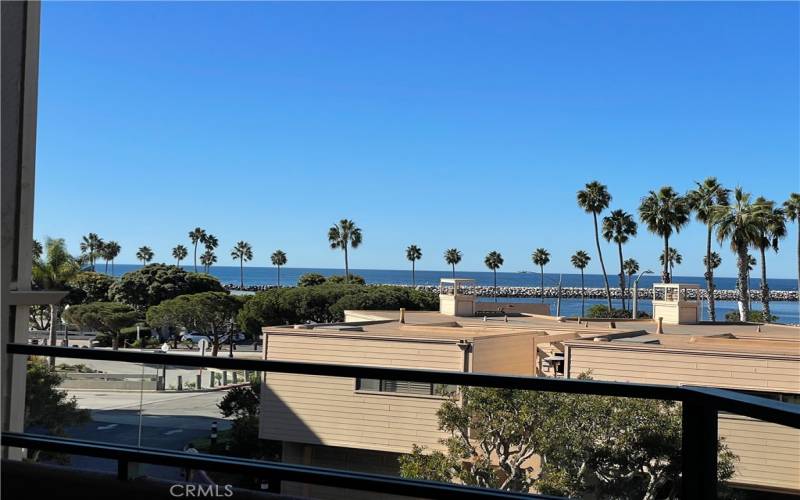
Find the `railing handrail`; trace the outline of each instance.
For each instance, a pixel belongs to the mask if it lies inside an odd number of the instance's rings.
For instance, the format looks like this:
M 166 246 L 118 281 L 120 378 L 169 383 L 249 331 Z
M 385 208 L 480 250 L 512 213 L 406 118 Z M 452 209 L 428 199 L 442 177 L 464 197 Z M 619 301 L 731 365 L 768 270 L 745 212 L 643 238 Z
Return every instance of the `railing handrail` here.
M 711 387 L 681 386 L 526 376 L 499 375 L 482 373 L 382 367 L 377 366 L 318 363 L 173 354 L 126 350 L 89 349 L 8 343 L 6 348 L 9 354 L 48 356 L 150 364 L 215 368 L 353 378 L 374 378 L 466 386 L 557 392 L 580 394 L 694 402 L 718 409 L 778 424 L 800 428 L 800 406 Z

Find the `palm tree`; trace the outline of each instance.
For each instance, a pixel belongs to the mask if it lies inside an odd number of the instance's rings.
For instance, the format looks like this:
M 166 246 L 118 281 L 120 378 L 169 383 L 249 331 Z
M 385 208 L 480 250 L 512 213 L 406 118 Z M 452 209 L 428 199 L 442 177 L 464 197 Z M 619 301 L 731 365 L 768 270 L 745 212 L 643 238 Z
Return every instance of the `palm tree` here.
M 664 266 L 666 262 L 669 271 L 671 277 L 674 266 L 682 264 L 682 256 L 674 247 L 669 247 L 668 252 L 668 257 L 665 257 L 663 250 L 659 257 L 659 261 L 662 266 Z
M 544 303 L 544 278 L 543 267 L 550 262 L 550 254 L 546 249 L 542 248 L 538 248 L 532 253 L 531 257 L 534 264 L 540 266 L 540 288 L 541 302 Z
M 630 287 L 632 282 L 632 276 L 636 274 L 640 269 L 638 261 L 632 258 L 629 258 L 624 261 L 623 265 L 624 271 L 627 277 L 627 282 Z M 633 294 L 631 291 L 631 300 L 633 300 Z
M 32 245 L 32 256 L 34 261 L 40 259 L 43 253 L 43 248 L 42 244 L 38 240 L 34 239 Z
M 622 309 L 626 311 L 625 298 L 625 280 L 624 263 L 622 247 L 632 236 L 636 236 L 637 232 L 637 224 L 632 215 L 620 209 L 611 212 L 610 216 L 604 217 L 602 226 L 603 236 L 606 241 L 612 241 L 617 242 L 620 268 L 619 277 L 619 281 L 621 293 L 621 299 Z
M 497 303 L 497 283 L 496 274 L 497 270 L 503 265 L 504 261 L 502 256 L 499 252 L 495 251 L 490 251 L 487 255 L 484 260 L 485 265 L 494 272 L 494 299 Z
M 690 211 L 688 202 L 685 197 L 681 196 L 670 186 L 664 186 L 658 192 L 650 191 L 648 195 L 642 199 L 639 209 L 640 218 L 647 225 L 648 230 L 664 238 L 664 254 L 669 255 L 669 239 L 673 232 L 678 233 L 683 226 L 688 223 Z M 669 263 L 666 259 L 662 265 L 662 282 L 671 283 L 671 274 L 669 270 Z
M 196 227 L 196 228 L 188 233 L 189 237 L 191 241 L 194 246 L 194 271 L 197 272 L 197 249 L 198 243 L 204 243 L 206 239 L 206 231 L 200 227 Z
M 180 267 L 180 262 L 188 256 L 188 251 L 186 247 L 181 244 L 179 244 L 172 249 L 172 255 L 176 260 L 176 266 Z
M 150 262 L 154 258 L 154 253 L 150 247 L 146 246 L 141 246 L 138 250 L 136 254 L 136 259 L 142 261 L 143 266 Z
M 413 244 L 406 248 L 406 257 L 412 264 L 412 286 L 416 286 L 415 283 L 415 262 L 422 258 L 422 251 L 417 245 Z
M 217 258 L 214 252 L 210 250 L 206 250 L 200 257 L 200 261 L 204 268 L 204 273 L 210 273 L 210 267 L 217 262 Z
M 343 219 L 338 223 L 329 228 L 328 235 L 328 239 L 331 249 L 341 248 L 343 250 L 345 259 L 345 276 L 346 282 L 349 282 L 350 275 L 349 272 L 348 247 L 357 248 L 362 242 L 362 231 L 355 224 L 352 220 Z
M 277 284 L 280 288 L 280 268 L 287 263 L 287 257 L 286 253 L 279 249 L 271 254 L 271 261 L 273 265 L 277 267 Z
M 707 228 L 706 249 L 706 254 L 704 261 L 706 267 L 705 278 L 707 283 L 709 312 L 709 317 L 712 322 L 716 321 L 713 273 L 713 267 L 711 267 L 712 241 L 713 229 L 715 225 L 714 214 L 714 206 L 729 206 L 729 196 L 730 190 L 723 187 L 715 177 L 708 177 L 702 183 L 696 182 L 697 188 L 688 193 L 687 197 L 691 210 L 695 212 L 697 220 L 705 224 Z
M 784 201 L 783 206 L 787 220 L 795 222 L 800 226 L 800 193 L 791 193 L 788 200 Z M 800 227 L 798 228 L 797 249 L 798 281 L 798 290 L 800 290 Z
M 108 263 L 111 262 L 111 275 L 114 276 L 114 261 L 121 251 L 121 247 L 119 243 L 115 241 L 110 241 L 102 244 L 101 254 L 106 262 L 106 267 L 105 271 L 108 272 Z
M 763 317 L 765 322 L 770 322 L 771 315 L 769 303 L 769 288 L 767 280 L 766 265 L 766 250 L 771 247 L 776 253 L 779 247 L 778 243 L 780 239 L 786 236 L 786 229 L 785 215 L 783 209 L 775 207 L 775 202 L 760 197 L 756 199 L 756 203 L 766 207 L 759 220 L 759 233 L 757 238 L 753 241 L 753 245 L 759 250 L 761 259 L 761 278 L 760 282 Z
M 721 264 L 722 260 L 720 255 L 716 252 L 711 252 L 710 256 L 703 256 L 703 265 L 709 268 L 714 269 L 718 268 Z
M 577 192 L 577 200 L 578 204 L 584 211 L 593 215 L 595 241 L 605 285 L 607 300 L 607 304 L 609 312 L 612 310 L 610 289 L 601 250 L 597 217 L 602 211 L 608 207 L 612 197 L 608 192 L 606 186 L 597 181 L 593 181 L 585 185 L 585 189 Z
M 44 245 L 46 253 L 45 257 L 36 258 L 33 264 L 32 275 L 34 285 L 38 288 L 49 290 L 64 290 L 68 289 L 67 283 L 80 271 L 80 267 L 76 259 L 67 252 L 65 241 L 60 239 L 47 238 Z M 49 336 L 48 343 L 52 346 L 56 345 L 56 321 L 61 315 L 61 304 L 49 304 L 50 313 Z M 55 359 L 50 357 L 50 367 L 54 366 Z
M 206 250 L 214 251 L 219 246 L 219 242 L 217 238 L 212 234 L 207 234 L 202 242 Z
M 447 264 L 452 266 L 452 277 L 455 278 L 455 268 L 456 264 L 460 263 L 462 257 L 462 253 L 456 248 L 452 248 L 446 250 L 444 254 L 444 258 Z
M 747 321 L 749 316 L 749 286 L 748 269 L 750 258 L 747 247 L 760 235 L 760 219 L 767 208 L 760 204 L 751 202 L 750 194 L 738 187 L 734 190 L 732 203 L 726 206 L 720 205 L 714 207 L 713 214 L 714 220 L 717 224 L 716 236 L 720 243 L 730 239 L 730 247 L 737 256 L 738 277 L 737 282 L 739 312 L 741 321 Z
M 103 241 L 96 233 L 90 233 L 87 235 L 82 237 L 82 241 L 80 244 L 81 253 L 85 254 L 90 264 L 91 270 L 95 272 L 95 260 L 98 255 L 98 250 L 102 247 Z
M 252 248 L 250 244 L 244 241 L 239 241 L 236 245 L 231 252 L 231 257 L 235 260 L 240 260 L 240 284 L 242 289 L 244 288 L 243 279 L 243 264 L 244 262 L 252 260 L 253 256 Z
M 582 298 L 581 307 L 581 316 L 585 316 L 585 298 L 584 275 L 584 271 L 591 259 L 588 253 L 582 250 L 578 250 L 570 259 L 573 266 L 580 270 L 581 276 L 581 300 Z

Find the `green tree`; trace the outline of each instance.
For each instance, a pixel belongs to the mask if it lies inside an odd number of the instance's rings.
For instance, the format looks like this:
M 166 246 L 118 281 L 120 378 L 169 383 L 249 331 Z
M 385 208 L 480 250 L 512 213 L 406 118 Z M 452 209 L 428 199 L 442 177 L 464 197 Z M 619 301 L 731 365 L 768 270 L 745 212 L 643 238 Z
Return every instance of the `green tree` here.
M 422 251 L 417 245 L 413 244 L 406 248 L 406 257 L 412 264 L 412 286 L 416 286 L 415 281 L 415 262 L 422 258 Z
M 625 274 L 627 275 L 629 285 L 632 282 L 632 276 L 639 272 L 640 268 L 638 261 L 632 258 L 627 258 L 623 264 Z
M 713 270 L 718 268 L 721 264 L 722 260 L 720 256 L 717 252 L 711 252 L 710 256 L 703 256 L 703 264 L 704 266 Z
M 602 228 L 603 236 L 606 241 L 617 243 L 620 269 L 619 276 L 618 274 L 621 294 L 621 299 L 622 309 L 626 311 L 625 298 L 625 282 L 624 261 L 622 247 L 629 239 L 637 234 L 637 225 L 632 215 L 622 210 L 613 210 L 610 215 L 603 218 Z
M 331 249 L 342 248 L 345 259 L 345 276 L 348 281 L 350 276 L 349 267 L 348 248 L 357 248 L 362 243 L 363 239 L 362 231 L 356 225 L 352 220 L 343 219 L 328 229 L 328 239 Z
M 169 299 L 182 295 L 213 291 L 221 292 L 225 290 L 217 279 L 206 274 L 189 272 L 176 266 L 161 264 L 152 264 L 125 274 L 113 284 L 109 290 L 109 296 L 111 300 L 127 304 L 140 311 Z
M 33 241 L 32 248 L 32 256 L 34 261 L 40 259 L 44 251 L 42 244 L 38 240 L 34 239 Z
M 674 247 L 669 247 L 668 252 L 668 256 L 665 256 L 663 250 L 659 257 L 659 261 L 662 266 L 667 266 L 671 277 L 672 275 L 674 266 L 682 264 L 682 256 Z
M 235 260 L 239 260 L 240 264 L 240 286 L 244 289 L 243 276 L 243 263 L 253 259 L 253 253 L 251 245 L 247 242 L 240 240 L 231 251 L 231 257 Z
M 546 249 L 542 248 L 538 248 L 532 253 L 531 257 L 534 264 L 540 266 L 540 288 L 541 302 L 544 303 L 544 276 L 543 267 L 550 262 L 550 253 Z
M 150 247 L 146 246 L 141 246 L 138 250 L 136 254 L 136 258 L 141 261 L 143 266 L 147 265 L 154 257 L 154 253 Z
M 212 356 L 217 356 L 219 349 L 219 335 L 231 329 L 238 312 L 243 303 L 226 292 L 205 292 L 196 294 L 184 295 L 164 301 L 159 304 L 148 309 L 147 314 L 147 322 L 150 326 L 158 328 L 165 327 L 183 327 L 190 331 L 197 331 L 209 337 L 212 342 Z
M 65 240 L 48 238 L 45 242 L 45 257 L 34 260 L 32 271 L 32 277 L 33 285 L 37 288 L 47 290 L 69 290 L 68 283 L 79 273 L 80 267 L 76 259 L 67 252 Z M 62 307 L 60 303 L 49 305 L 50 318 L 48 344 L 55 347 L 57 339 L 56 327 L 58 318 L 60 318 Z M 54 358 L 50 358 L 50 364 L 54 365 Z
M 106 273 L 108 270 L 108 263 L 110 260 L 111 266 L 111 275 L 114 276 L 114 262 L 121 252 L 121 246 L 118 242 L 114 241 L 110 241 L 103 244 L 103 250 L 102 255 L 106 262 Z
M 188 256 L 188 251 L 186 247 L 182 244 L 178 244 L 177 246 L 172 249 L 172 255 L 176 260 L 176 266 L 180 267 L 180 262 Z
M 783 206 L 787 220 L 795 222 L 800 226 L 800 193 L 791 193 L 788 200 L 784 201 Z M 798 278 L 798 290 L 800 290 L 800 227 L 798 228 L 797 247 L 797 256 Z
M 585 296 L 584 275 L 584 271 L 591 260 L 591 258 L 587 252 L 579 249 L 571 258 L 571 264 L 576 268 L 580 270 L 581 278 L 581 316 L 585 317 Z
M 214 251 L 219 246 L 219 242 L 217 238 L 212 234 L 207 234 L 203 241 L 204 246 L 207 251 Z
M 326 282 L 326 278 L 322 274 L 316 273 L 305 273 L 298 278 L 297 286 L 301 287 L 316 286 L 324 284 Z
M 717 225 L 716 235 L 720 244 L 729 239 L 731 249 L 737 256 L 738 275 L 737 280 L 738 301 L 740 321 L 747 321 L 749 314 L 749 268 L 750 259 L 748 248 L 760 235 L 760 222 L 765 212 L 769 210 L 767 206 L 751 201 L 750 195 L 738 187 L 734 190 L 732 203 L 728 205 L 719 205 L 714 207 L 713 217 Z
M 215 254 L 212 250 L 207 250 L 201 255 L 200 260 L 201 264 L 203 267 L 203 273 L 210 273 L 210 267 L 217 263 L 217 258 Z
M 82 271 L 77 273 L 67 282 L 70 292 L 66 300 L 71 304 L 79 304 L 91 302 L 100 302 L 109 300 L 109 291 L 115 280 L 111 276 L 101 273 L 86 271 Z
M 80 245 L 80 249 L 83 255 L 84 254 L 90 265 L 92 271 L 95 271 L 95 261 L 98 256 L 98 252 L 103 244 L 103 240 L 95 233 L 90 233 L 82 238 Z
M 681 462 L 681 411 L 678 403 L 667 401 L 486 388 L 462 388 L 443 403 L 437 413 L 440 429 L 450 435 L 443 441 L 447 451 L 428 452 L 415 445 L 410 454 L 399 457 L 402 477 L 447 481 L 458 481 L 465 484 L 526 493 L 534 489 L 546 494 L 581 498 L 651 499 L 666 491 L 672 499 L 679 493 Z M 732 476 L 735 457 L 720 441 L 718 477 L 724 481 Z M 537 475 L 528 463 L 535 454 L 541 457 L 541 473 Z
M 279 249 L 272 253 L 271 258 L 271 262 L 277 269 L 277 284 L 280 288 L 280 271 L 281 267 L 287 263 L 287 256 L 285 252 Z
M 200 227 L 196 227 L 196 228 L 188 233 L 190 240 L 194 247 L 194 271 L 197 272 L 197 248 L 199 243 L 205 243 L 206 237 L 206 231 Z
M 452 266 L 452 277 L 455 278 L 455 266 L 462 261 L 462 253 L 456 248 L 452 248 L 446 250 L 444 254 L 444 259 L 448 265 Z
M 779 240 L 786 236 L 786 229 L 785 214 L 782 208 L 775 208 L 775 203 L 762 197 L 757 198 L 756 203 L 765 207 L 759 218 L 758 227 L 758 235 L 752 243 L 759 250 L 761 259 L 761 277 L 760 282 L 762 306 L 762 311 L 767 322 L 769 321 L 772 316 L 770 309 L 770 305 L 769 288 L 767 280 L 766 261 L 766 250 L 770 248 L 777 252 L 779 248 Z
M 484 260 L 484 264 L 493 272 L 494 278 L 494 301 L 497 302 L 497 283 L 496 274 L 497 270 L 503 265 L 504 261 L 503 257 L 499 252 L 495 251 L 490 251 L 487 255 Z
M 593 217 L 595 241 L 605 285 L 608 309 L 612 310 L 610 288 L 600 245 L 598 222 L 597 218 L 609 205 L 612 198 L 608 191 L 606 186 L 597 181 L 593 181 L 586 184 L 584 189 L 578 191 L 577 196 L 578 206 L 588 213 L 591 213 Z
M 680 196 L 671 186 L 664 186 L 658 191 L 650 191 L 648 195 L 642 199 L 639 209 L 640 218 L 646 224 L 649 231 L 660 236 L 664 239 L 664 255 L 669 254 L 669 238 L 673 233 L 678 233 L 682 227 L 688 223 L 690 212 L 689 204 L 684 196 Z M 662 282 L 671 283 L 671 274 L 668 260 L 663 260 L 662 265 Z
M 81 304 L 70 307 L 64 314 L 67 320 L 84 328 L 97 331 L 112 336 L 113 342 L 112 346 L 115 351 L 119 348 L 119 337 L 121 329 L 134 326 L 138 319 L 138 314 L 133 308 L 125 304 L 110 302 L 92 302 L 94 303 Z
M 713 232 L 716 221 L 714 215 L 716 206 L 729 206 L 729 196 L 730 190 L 723 187 L 715 177 L 708 177 L 701 183 L 696 181 L 697 187 L 688 193 L 687 197 L 690 208 L 696 215 L 697 220 L 706 225 L 707 230 L 706 245 L 706 253 L 704 260 L 706 267 L 705 277 L 708 291 L 709 317 L 712 322 L 716 321 L 716 315 L 714 291 L 715 287 L 713 279 L 713 268 L 708 265 L 711 261 Z

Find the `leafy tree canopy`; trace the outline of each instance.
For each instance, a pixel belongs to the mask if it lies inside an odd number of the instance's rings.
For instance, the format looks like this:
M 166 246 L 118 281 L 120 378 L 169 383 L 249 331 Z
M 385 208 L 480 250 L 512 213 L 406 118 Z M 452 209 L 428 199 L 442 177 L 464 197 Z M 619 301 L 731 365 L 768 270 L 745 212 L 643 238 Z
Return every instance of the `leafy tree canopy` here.
M 63 436 L 65 428 L 85 423 L 90 420 L 90 414 L 88 410 L 78 408 L 77 400 L 73 397 L 69 398 L 66 391 L 58 390 L 58 386 L 62 379 L 60 375 L 48 367 L 45 358 L 31 357 L 27 365 L 27 384 L 25 394 L 26 399 L 25 410 L 25 422 L 28 426 L 45 428 L 50 435 Z
M 71 304 L 82 304 L 92 302 L 101 302 L 109 300 L 109 291 L 115 280 L 106 274 L 88 271 L 83 271 L 77 273 L 74 277 L 69 280 L 68 285 L 70 289 L 70 293 L 65 301 Z
M 220 292 L 225 291 L 217 279 L 206 274 L 188 272 L 174 265 L 152 264 L 125 274 L 109 289 L 109 296 L 112 300 L 128 304 L 139 310 L 143 310 L 149 307 L 181 295 L 205 292 Z
M 324 284 L 326 282 L 326 278 L 322 274 L 316 273 L 306 273 L 300 276 L 297 283 L 299 287 L 316 286 Z

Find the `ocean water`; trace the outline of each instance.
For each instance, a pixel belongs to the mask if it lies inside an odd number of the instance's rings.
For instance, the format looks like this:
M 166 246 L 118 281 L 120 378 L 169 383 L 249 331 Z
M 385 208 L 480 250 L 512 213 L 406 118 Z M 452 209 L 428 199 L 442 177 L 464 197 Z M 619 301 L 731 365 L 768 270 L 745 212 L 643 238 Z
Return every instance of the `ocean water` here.
M 378 270 L 354 269 L 350 271 L 363 277 L 367 283 L 411 285 L 411 270 Z M 277 285 L 277 270 L 273 267 L 244 266 L 244 285 Z M 497 286 L 539 287 L 540 275 L 535 273 L 497 272 Z M 782 323 L 800 323 L 800 302 L 770 301 L 771 312 L 776 315 Z M 344 274 L 343 269 L 312 268 L 281 268 L 281 284 L 286 286 L 295 284 L 302 274 L 314 272 L 327 276 Z M 225 284 L 238 284 L 240 280 L 239 266 L 213 266 L 209 272 Z M 451 277 L 451 271 L 431 271 L 417 270 L 415 282 L 419 285 L 437 285 L 440 278 Z M 490 272 L 463 272 L 456 269 L 457 277 L 475 279 L 478 285 L 492 286 L 494 275 Z M 581 299 L 561 299 L 561 315 L 575 316 L 581 313 Z M 797 290 L 797 279 L 769 278 L 770 290 Z M 735 301 L 716 301 L 717 313 L 721 319 L 726 312 L 738 310 Z M 604 286 L 602 275 L 585 274 L 585 284 L 586 288 L 600 288 Z M 714 277 L 717 289 L 735 289 L 736 279 L 730 277 Z M 562 274 L 563 287 L 580 287 L 580 274 Z M 703 277 L 689 276 L 674 276 L 676 282 L 706 286 Z M 113 273 L 118 276 L 140 268 L 140 265 L 116 264 Z M 647 288 L 661 280 L 657 275 L 644 275 L 640 281 L 640 288 Z M 557 286 L 559 274 L 545 273 L 545 286 Z M 541 298 L 503 298 L 503 301 L 541 302 Z M 650 300 L 640 300 L 638 308 L 643 311 L 652 311 Z M 605 299 L 586 299 L 586 306 L 605 303 Z M 555 299 L 546 297 L 545 302 L 551 304 L 551 313 L 555 314 Z M 609 284 L 612 288 L 617 286 L 617 276 L 609 276 Z M 753 301 L 752 306 L 754 310 L 761 310 L 761 302 Z M 759 279 L 751 279 L 750 286 L 755 288 L 759 286 Z M 707 303 L 703 303 L 703 318 L 707 319 Z M 101 272 L 105 270 L 104 264 L 97 264 L 96 269 Z M 182 266 L 188 270 L 194 270 L 191 264 Z M 619 308 L 620 300 L 615 300 L 612 305 Z

